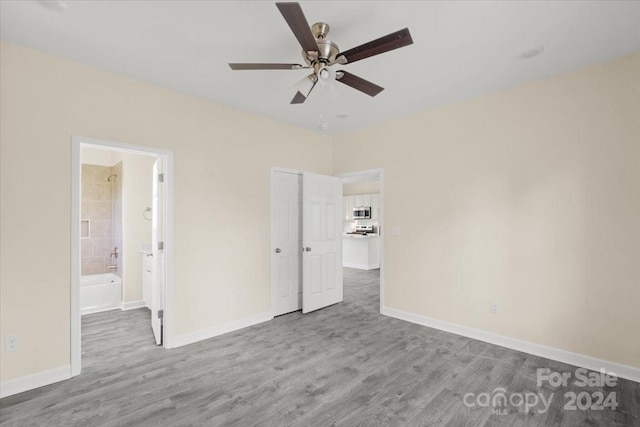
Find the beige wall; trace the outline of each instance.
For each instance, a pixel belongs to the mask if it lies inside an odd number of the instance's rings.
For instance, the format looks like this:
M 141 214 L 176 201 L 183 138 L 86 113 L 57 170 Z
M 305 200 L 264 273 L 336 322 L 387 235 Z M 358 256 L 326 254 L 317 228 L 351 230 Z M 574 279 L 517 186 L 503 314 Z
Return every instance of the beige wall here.
M 123 167 L 123 245 L 122 249 L 123 279 L 123 302 L 136 302 L 142 300 L 142 257 L 140 251 L 141 245 L 151 244 L 151 222 L 144 219 L 143 213 L 146 208 L 152 206 L 152 174 L 155 157 L 128 153 L 114 153 L 115 157 L 121 159 Z
M 640 54 L 421 114 L 334 139 L 334 172 L 339 173 L 384 167 L 385 224 L 401 226 L 401 236 L 385 236 L 385 303 L 388 307 L 640 368 L 640 113 Z M 500 303 L 501 315 L 490 314 L 490 300 Z
M 640 285 L 640 81 L 640 55 L 633 56 L 432 111 L 331 140 L 306 131 L 3 42 L 0 46 L 0 253 L 0 342 L 8 335 L 19 335 L 19 351 L 1 355 L 2 381 L 69 364 L 70 216 L 71 135 L 81 135 L 173 150 L 175 159 L 175 257 L 174 334 L 185 334 L 269 310 L 269 185 L 271 165 L 326 173 L 385 168 L 385 223 L 402 226 L 402 235 L 385 238 L 385 302 L 390 307 L 640 368 Z M 500 302 L 502 314 L 490 315 L 488 301 Z
M 174 334 L 184 334 L 267 311 L 270 307 L 269 242 L 270 168 L 276 166 L 331 173 L 331 143 L 327 138 L 286 125 L 14 45 L 3 41 L 0 46 L 0 150 L 1 154 L 0 249 L 2 256 L 0 271 L 0 342 L 8 335 L 19 335 L 19 351 L 3 354 L 0 362 L 1 380 L 7 380 L 69 364 L 70 234 L 71 135 L 81 135 L 173 150 L 175 163 L 175 257 Z

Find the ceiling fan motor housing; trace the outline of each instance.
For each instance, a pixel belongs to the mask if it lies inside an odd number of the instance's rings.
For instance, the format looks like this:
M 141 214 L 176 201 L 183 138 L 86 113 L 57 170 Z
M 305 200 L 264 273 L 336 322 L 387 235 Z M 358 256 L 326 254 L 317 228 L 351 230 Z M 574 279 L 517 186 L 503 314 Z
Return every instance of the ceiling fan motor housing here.
M 336 57 L 339 52 L 339 47 L 334 43 L 326 39 L 327 34 L 329 33 L 330 27 L 327 23 L 319 22 L 312 25 L 311 29 L 316 41 L 318 47 L 317 58 L 315 52 L 313 53 L 303 51 L 302 56 L 307 65 L 314 65 L 315 62 L 320 62 L 324 64 L 332 64 L 336 62 Z

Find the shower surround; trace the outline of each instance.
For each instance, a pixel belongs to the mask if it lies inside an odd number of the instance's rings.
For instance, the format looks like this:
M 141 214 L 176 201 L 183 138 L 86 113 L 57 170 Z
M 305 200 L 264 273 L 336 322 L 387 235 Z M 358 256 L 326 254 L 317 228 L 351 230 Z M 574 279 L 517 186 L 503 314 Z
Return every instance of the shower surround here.
M 112 167 L 82 164 L 82 175 L 81 220 L 88 221 L 88 236 L 81 238 L 81 272 L 82 276 L 107 273 L 111 272 L 121 276 L 122 268 L 122 163 L 120 162 Z M 118 246 L 118 255 L 117 259 L 110 254 Z M 110 265 L 118 265 L 117 270 L 106 268 Z

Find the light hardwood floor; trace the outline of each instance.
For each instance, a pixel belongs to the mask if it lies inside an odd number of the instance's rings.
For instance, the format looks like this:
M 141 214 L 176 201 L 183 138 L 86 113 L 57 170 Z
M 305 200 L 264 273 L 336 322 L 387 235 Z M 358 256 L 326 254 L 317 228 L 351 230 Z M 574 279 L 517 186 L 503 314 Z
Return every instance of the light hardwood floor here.
M 575 367 L 379 315 L 378 271 L 345 270 L 345 302 L 310 314 L 291 313 L 265 323 L 177 349 L 165 350 L 154 345 L 149 326 L 149 313 L 146 309 L 107 312 L 83 317 L 83 370 L 81 375 L 70 380 L 2 399 L 0 403 L 0 423 L 4 426 L 169 426 L 207 425 L 262 426 L 400 426 L 640 426 L 640 384 L 621 379 L 614 388 L 536 387 L 536 367 L 546 367 L 559 372 L 573 372 Z M 493 393 L 500 386 L 508 393 L 542 393 L 546 398 L 555 393 L 550 408 L 544 413 L 538 413 L 541 403 L 526 414 L 523 407 L 507 406 L 505 415 L 492 414 L 492 407 L 466 407 L 463 398 L 468 393 Z M 616 411 L 565 411 L 564 392 L 615 392 L 619 405 Z

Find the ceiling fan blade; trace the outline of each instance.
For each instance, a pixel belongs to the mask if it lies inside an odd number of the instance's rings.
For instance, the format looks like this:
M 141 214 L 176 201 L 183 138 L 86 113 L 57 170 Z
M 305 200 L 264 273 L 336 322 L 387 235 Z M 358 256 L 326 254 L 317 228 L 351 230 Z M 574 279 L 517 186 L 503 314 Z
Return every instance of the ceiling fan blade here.
M 294 35 L 305 52 L 312 51 L 318 51 L 318 47 L 316 41 L 299 3 L 284 3 L 280 2 L 275 4 L 279 10 L 291 29 Z
M 273 63 L 229 63 L 230 68 L 233 70 L 292 70 L 304 68 L 301 64 L 295 64 Z
M 339 54 L 338 57 L 343 56 L 345 57 L 347 63 L 352 63 L 357 61 L 363 59 L 409 45 L 414 44 L 408 28 L 406 28 L 353 48 Z
M 290 104 L 301 104 L 305 102 L 306 101 L 306 97 L 300 92 L 298 90 L 294 96 Z
M 359 77 L 346 71 L 341 71 L 337 72 L 336 80 L 340 82 L 373 97 L 385 89 L 373 83 Z
M 304 78 L 295 85 L 297 92 L 292 100 L 289 104 L 300 104 L 305 102 L 311 92 L 317 84 L 318 80 L 313 73 Z

